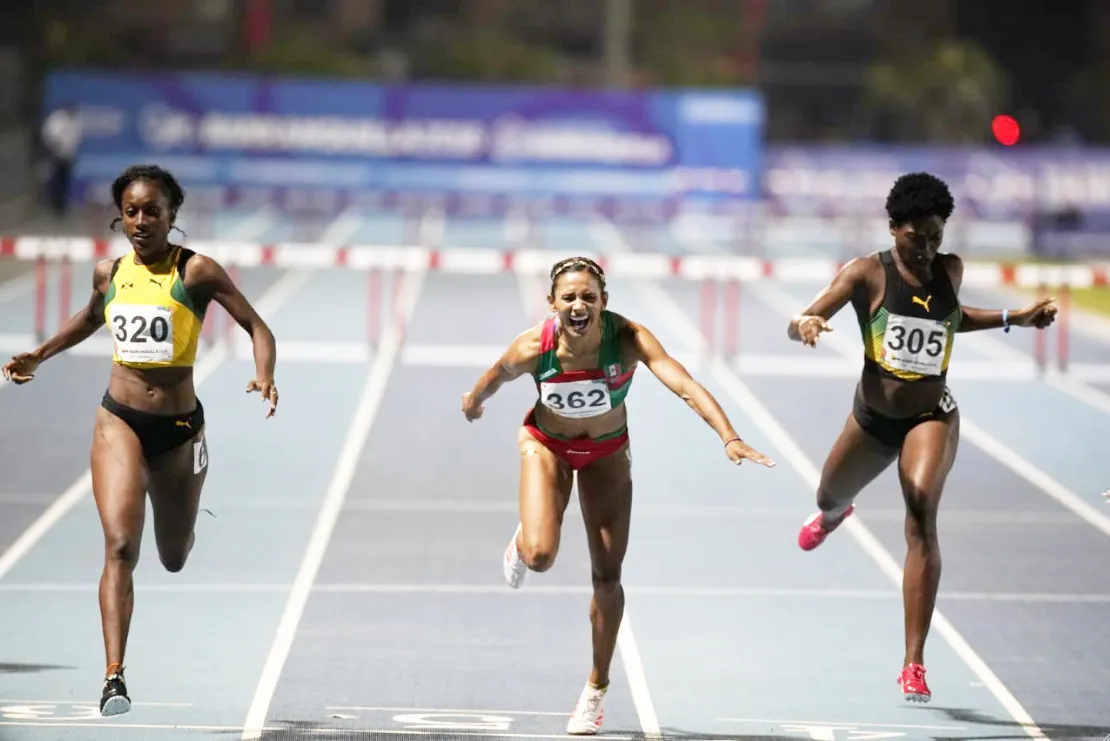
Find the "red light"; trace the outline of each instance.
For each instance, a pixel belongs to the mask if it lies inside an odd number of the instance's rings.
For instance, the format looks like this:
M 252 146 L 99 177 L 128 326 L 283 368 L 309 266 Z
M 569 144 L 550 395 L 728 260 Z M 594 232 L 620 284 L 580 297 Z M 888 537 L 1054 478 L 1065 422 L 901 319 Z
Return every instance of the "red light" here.
M 1011 146 L 1017 143 L 1020 137 L 1020 127 L 1017 121 L 1012 117 L 1001 113 L 992 120 L 992 132 L 998 142 L 1005 146 Z

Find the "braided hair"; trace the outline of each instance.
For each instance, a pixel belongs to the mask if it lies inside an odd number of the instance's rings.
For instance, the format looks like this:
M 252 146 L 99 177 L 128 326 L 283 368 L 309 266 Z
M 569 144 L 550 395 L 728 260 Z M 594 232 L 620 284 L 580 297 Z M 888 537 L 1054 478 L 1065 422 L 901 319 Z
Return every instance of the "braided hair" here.
M 589 258 L 581 256 L 575 256 L 560 261 L 554 264 L 550 272 L 552 295 L 555 291 L 555 284 L 558 276 L 564 273 L 585 270 L 593 274 L 599 282 L 603 293 L 606 289 L 606 280 L 604 272 L 598 263 Z
M 112 197 L 117 210 L 122 211 L 122 197 L 125 190 L 133 183 L 137 181 L 145 181 L 158 185 L 166 196 L 172 212 L 176 213 L 185 200 L 185 192 L 173 175 L 168 171 L 156 165 L 133 165 L 125 170 L 116 178 L 111 187 Z M 110 229 L 115 230 L 122 220 L 118 215 L 110 224 Z

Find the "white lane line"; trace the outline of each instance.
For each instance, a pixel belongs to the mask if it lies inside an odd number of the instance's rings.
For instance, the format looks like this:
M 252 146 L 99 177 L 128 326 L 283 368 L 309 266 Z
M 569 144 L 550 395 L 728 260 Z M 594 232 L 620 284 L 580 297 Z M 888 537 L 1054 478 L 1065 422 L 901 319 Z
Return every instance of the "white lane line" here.
M 0 557 L 0 580 L 4 577 L 91 489 L 91 470 L 87 470 L 75 481 L 16 539 Z M 311 272 L 291 271 L 284 274 L 267 289 L 255 304 L 257 312 L 264 317 L 272 315 L 310 278 Z M 229 356 L 227 340 L 220 339 L 194 366 L 194 385 L 200 387 Z
M 320 245 L 346 246 L 349 242 L 360 229 L 363 223 L 363 218 L 358 209 L 351 205 L 341 213 L 325 230 L 315 241 Z
M 626 605 L 618 632 L 618 648 L 640 725 L 645 737 L 653 739 L 661 738 L 662 734 L 641 658 L 631 625 L 630 611 Z M 532 322 L 538 313 L 536 299 L 530 292 L 536 290 L 538 281 L 522 281 L 519 283 L 521 300 L 526 317 Z M 545 287 L 543 294 L 548 293 Z
M 738 404 L 781 454 L 780 458 L 790 465 L 811 490 L 816 490 L 820 482 L 820 472 L 778 420 L 724 361 L 715 356 L 710 363 L 710 371 L 713 378 Z M 940 610 L 935 610 L 932 624 L 955 652 L 986 686 L 1002 706 L 1030 737 L 1040 739 L 1047 738 L 1026 710 Z M 707 344 L 701 330 L 678 303 L 658 282 L 639 281 L 634 284 L 650 305 L 656 308 L 660 317 L 666 317 L 674 325 L 683 327 L 682 335 L 699 338 L 701 345 Z M 895 584 L 902 585 L 902 571 L 896 560 L 858 518 L 850 518 L 843 524 L 847 531 Z M 604 252 L 628 252 L 629 248 L 611 223 L 597 218 L 593 232 Z M 836 333 L 823 335 L 823 341 L 837 338 Z
M 1056 480 L 1044 471 L 1003 443 L 969 418 L 965 412 L 961 412 L 961 438 L 966 438 L 979 449 L 1093 527 L 1105 534 L 1110 536 L 1110 517 L 1097 507 Z M 790 307 L 791 296 L 780 288 L 768 284 L 761 284 L 752 287 L 752 293 L 786 319 L 796 313 L 797 307 Z M 820 341 L 846 358 L 859 357 L 859 348 L 843 336 L 834 332 L 823 335 Z M 1071 384 L 1069 393 L 1075 394 L 1079 384 Z
M 266 662 L 262 670 L 244 725 L 243 740 L 260 738 L 272 698 L 286 660 L 295 638 L 295 633 L 342 508 L 347 492 L 353 481 L 357 464 L 382 400 L 393 369 L 397 363 L 404 340 L 404 332 L 414 312 L 427 271 L 409 271 L 401 284 L 400 321 L 389 324 L 366 380 L 356 412 L 352 420 L 302 562 L 282 615 Z

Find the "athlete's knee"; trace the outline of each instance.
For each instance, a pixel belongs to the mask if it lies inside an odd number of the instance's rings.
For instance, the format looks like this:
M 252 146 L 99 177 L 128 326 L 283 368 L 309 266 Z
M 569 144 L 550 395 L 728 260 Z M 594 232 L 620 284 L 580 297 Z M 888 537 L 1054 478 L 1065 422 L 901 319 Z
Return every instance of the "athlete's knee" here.
M 600 596 L 616 596 L 622 593 L 621 576 L 621 566 L 609 566 L 611 567 L 594 568 L 591 575 L 594 593 Z
M 842 511 L 849 505 L 854 498 L 855 492 L 831 486 L 821 485 L 817 491 L 817 503 L 820 510 L 824 512 Z
M 189 553 L 188 549 L 180 548 L 174 548 L 168 550 L 164 549 L 159 552 L 160 561 L 167 572 L 175 573 L 180 572 L 184 567 L 187 561 Z
M 557 553 L 557 545 L 549 539 L 539 536 L 522 535 L 522 546 L 519 550 L 520 555 L 530 570 L 538 572 L 548 571 L 554 564 Z
M 195 539 L 195 534 L 191 534 L 184 542 L 168 544 L 159 544 L 158 552 L 160 560 L 163 566 L 168 572 L 175 573 L 180 572 L 184 567 L 187 561 Z
M 906 536 L 908 541 L 917 541 L 928 545 L 936 542 L 937 527 L 936 523 L 937 513 L 936 503 L 937 493 L 933 488 L 919 482 L 909 481 L 904 484 L 903 490 L 906 507 Z
M 140 535 L 126 532 L 109 532 L 105 538 L 105 555 L 106 565 L 113 566 L 120 566 L 133 570 L 138 563 L 140 550 Z

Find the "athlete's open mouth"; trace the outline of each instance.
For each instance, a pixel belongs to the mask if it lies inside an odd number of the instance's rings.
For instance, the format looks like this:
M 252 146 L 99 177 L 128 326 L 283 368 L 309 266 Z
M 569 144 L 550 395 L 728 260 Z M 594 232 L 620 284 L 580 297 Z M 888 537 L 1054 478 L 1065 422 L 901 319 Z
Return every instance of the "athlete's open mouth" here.
M 583 331 L 589 325 L 590 317 L 588 314 L 581 317 L 570 316 L 568 320 L 570 327 L 579 332 Z

